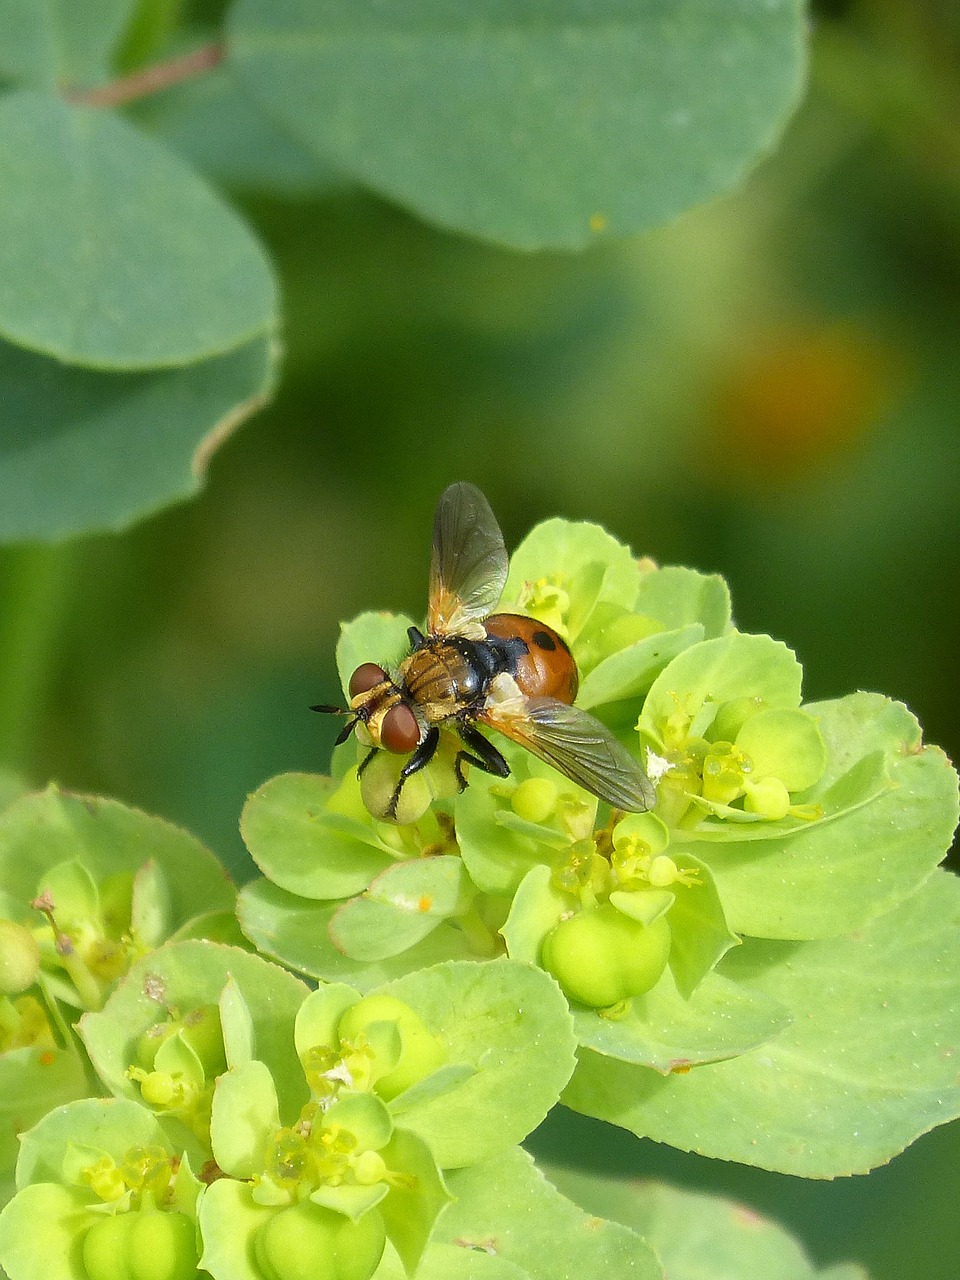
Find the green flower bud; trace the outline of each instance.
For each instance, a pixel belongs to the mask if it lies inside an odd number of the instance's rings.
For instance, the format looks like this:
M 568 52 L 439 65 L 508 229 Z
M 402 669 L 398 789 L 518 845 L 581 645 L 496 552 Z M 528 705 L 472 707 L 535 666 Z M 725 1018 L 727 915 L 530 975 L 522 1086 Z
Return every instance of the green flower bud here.
M 304 1200 L 270 1216 L 255 1236 L 255 1258 L 266 1280 L 369 1280 L 378 1266 L 384 1250 L 386 1237 L 382 1215 L 375 1209 L 369 1210 L 356 1222 L 328 1208 Z
M 651 989 L 663 973 L 669 956 L 671 933 L 664 916 L 647 925 L 625 915 L 607 902 L 560 921 L 544 939 L 541 956 L 543 967 L 556 978 L 569 998 L 593 1008 L 608 1008 Z
M 775 777 L 766 777 L 753 782 L 747 782 L 745 791 L 744 806 L 745 811 L 756 813 L 768 819 L 777 820 L 786 816 L 790 809 L 791 802 L 789 792 L 782 781 Z
M 756 696 L 751 697 L 743 696 L 726 702 L 721 705 L 707 733 L 712 742 L 725 741 L 734 742 L 746 721 L 753 715 L 764 708 L 765 703 L 763 698 Z
M 557 786 L 551 779 L 531 777 L 519 784 L 511 796 L 511 805 L 514 811 L 520 818 L 533 823 L 543 823 L 552 815 L 556 807 L 558 794 Z
M 40 967 L 40 949 L 34 934 L 24 926 L 9 920 L 0 920 L 0 995 L 19 995 L 35 983 Z
M 425 1026 L 419 1016 L 406 1004 L 392 996 L 384 994 L 374 994 L 365 997 L 345 1011 L 339 1023 L 338 1033 L 342 1041 L 355 1042 L 363 1030 L 372 1023 L 391 1021 L 396 1024 L 401 1037 L 401 1055 L 396 1067 L 375 1080 L 374 1091 L 388 1101 L 441 1066 L 447 1057 L 439 1041 Z

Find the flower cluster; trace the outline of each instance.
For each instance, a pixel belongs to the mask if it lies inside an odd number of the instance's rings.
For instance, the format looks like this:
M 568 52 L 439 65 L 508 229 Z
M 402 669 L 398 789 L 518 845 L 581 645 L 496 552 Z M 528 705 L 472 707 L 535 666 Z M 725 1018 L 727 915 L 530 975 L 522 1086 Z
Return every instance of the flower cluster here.
M 0 1185 L 0 1268 L 13 1280 L 191 1280 L 473 1279 L 491 1248 L 508 1273 L 540 1279 L 559 1250 L 576 1273 L 661 1279 L 660 1265 L 636 1233 L 590 1219 L 546 1184 L 517 1146 L 558 1102 L 676 1146 L 798 1174 L 831 1177 L 884 1162 L 926 1128 L 960 1113 L 953 1055 L 960 1039 L 959 884 L 938 868 L 957 819 L 957 775 L 903 706 L 872 693 L 804 704 L 799 662 L 781 642 L 736 630 L 721 579 L 640 561 L 596 526 L 547 521 L 515 552 L 501 608 L 534 615 L 566 638 L 582 673 L 578 702 L 609 727 L 656 783 L 656 804 L 641 814 L 615 810 L 512 742 L 502 743 L 509 776 L 473 772 L 460 792 L 448 743 L 407 788 L 395 822 L 383 815 L 404 760 L 381 753 L 358 781 L 356 745 L 338 747 L 331 777 L 287 773 L 265 783 L 246 803 L 240 829 L 264 876 L 235 893 L 213 856 L 182 831 L 114 803 L 49 791 L 16 799 L 0 812 Z M 365 658 L 391 664 L 404 654 L 409 619 L 371 613 L 344 627 L 337 658 L 345 678 Z

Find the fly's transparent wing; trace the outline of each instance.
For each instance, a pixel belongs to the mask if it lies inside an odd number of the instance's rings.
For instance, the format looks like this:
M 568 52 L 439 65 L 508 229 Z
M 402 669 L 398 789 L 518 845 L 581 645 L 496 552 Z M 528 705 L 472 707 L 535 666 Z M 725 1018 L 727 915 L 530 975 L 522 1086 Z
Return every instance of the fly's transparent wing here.
M 508 571 L 508 559 L 502 535 L 494 515 L 484 495 L 473 485 L 461 482 L 448 487 L 440 497 L 435 515 L 429 589 L 428 632 L 436 634 L 461 633 L 483 635 L 480 620 L 492 613 L 501 595 Z
M 641 812 L 653 807 L 656 797 L 654 786 L 638 762 L 604 725 L 584 710 L 549 698 L 525 698 L 487 707 L 480 719 L 530 751 L 578 784 L 615 807 L 632 812 Z

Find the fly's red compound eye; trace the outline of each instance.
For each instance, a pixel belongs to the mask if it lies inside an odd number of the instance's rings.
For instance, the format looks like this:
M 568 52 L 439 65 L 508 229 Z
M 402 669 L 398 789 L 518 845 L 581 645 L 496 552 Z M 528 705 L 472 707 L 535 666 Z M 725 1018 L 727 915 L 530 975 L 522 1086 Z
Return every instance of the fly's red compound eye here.
M 385 672 L 379 665 L 372 663 L 364 663 L 354 671 L 349 683 L 349 693 L 351 698 L 368 692 L 387 678 Z
M 384 717 L 380 734 L 381 745 L 389 751 L 398 754 L 408 754 L 416 748 L 420 740 L 420 728 L 416 717 L 411 709 L 403 703 L 398 703 L 389 710 Z

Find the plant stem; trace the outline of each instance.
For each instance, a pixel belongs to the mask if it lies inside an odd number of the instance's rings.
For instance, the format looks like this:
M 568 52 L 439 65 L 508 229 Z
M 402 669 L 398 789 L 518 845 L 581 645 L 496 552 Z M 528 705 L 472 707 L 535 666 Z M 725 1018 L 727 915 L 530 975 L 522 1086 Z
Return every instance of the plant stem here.
M 224 42 L 215 41 L 179 57 L 141 68 L 100 87 L 81 90 L 65 90 L 65 98 L 73 103 L 97 107 L 114 107 L 138 100 L 213 69 L 223 61 L 225 54 Z
M 0 734 L 0 762 L 29 769 L 43 702 L 50 679 L 50 668 L 59 628 L 71 554 L 67 547 L 39 545 L 6 549 L 0 568 Z

